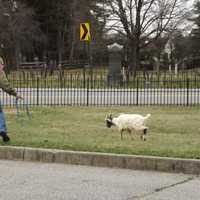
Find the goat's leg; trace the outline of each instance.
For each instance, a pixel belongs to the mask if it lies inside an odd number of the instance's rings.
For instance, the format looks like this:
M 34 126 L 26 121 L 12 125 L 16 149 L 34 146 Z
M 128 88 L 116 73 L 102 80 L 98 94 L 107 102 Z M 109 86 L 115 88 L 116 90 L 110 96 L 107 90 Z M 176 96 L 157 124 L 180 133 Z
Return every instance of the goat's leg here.
M 143 133 L 141 133 L 140 138 L 142 141 L 143 139 Z
M 129 129 L 128 132 L 131 138 L 131 140 L 134 140 L 133 136 L 134 130 Z
M 122 130 L 124 129 L 120 130 L 121 136 L 121 140 L 123 140 L 123 131 L 125 130 Z

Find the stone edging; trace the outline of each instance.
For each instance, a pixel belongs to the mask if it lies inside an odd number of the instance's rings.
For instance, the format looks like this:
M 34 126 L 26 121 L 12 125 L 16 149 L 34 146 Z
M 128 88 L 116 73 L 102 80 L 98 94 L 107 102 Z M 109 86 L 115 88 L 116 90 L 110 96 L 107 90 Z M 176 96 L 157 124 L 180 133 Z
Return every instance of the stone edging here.
M 16 160 L 29 161 L 35 161 L 46 162 L 61 163 L 83 165 L 103 167 L 108 167 L 129 169 L 142 170 L 147 170 L 158 171 L 179 173 L 192 174 L 200 174 L 200 160 L 192 159 L 183 159 L 160 157 L 146 156 L 124 155 L 113 154 L 105 153 L 78 152 L 74 151 L 66 151 L 62 150 L 30 148 L 22 147 L 4 146 L 0 146 L 0 159 Z

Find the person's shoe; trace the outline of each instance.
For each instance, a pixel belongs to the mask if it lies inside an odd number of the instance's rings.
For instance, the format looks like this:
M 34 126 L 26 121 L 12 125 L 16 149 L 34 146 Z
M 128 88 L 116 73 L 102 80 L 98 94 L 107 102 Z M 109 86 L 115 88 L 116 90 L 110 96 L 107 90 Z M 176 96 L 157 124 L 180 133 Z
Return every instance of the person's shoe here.
M 8 134 L 4 132 L 0 132 L 0 136 L 3 138 L 3 142 L 8 142 L 10 139 L 8 135 L 6 135 Z
M 8 135 L 4 135 L 3 138 L 3 142 L 9 142 L 10 140 L 9 136 Z

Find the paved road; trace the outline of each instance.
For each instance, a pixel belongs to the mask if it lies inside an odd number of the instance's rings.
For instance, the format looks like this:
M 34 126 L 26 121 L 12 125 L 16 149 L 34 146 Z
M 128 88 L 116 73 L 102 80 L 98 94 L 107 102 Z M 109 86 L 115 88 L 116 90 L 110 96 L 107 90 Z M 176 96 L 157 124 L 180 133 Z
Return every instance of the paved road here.
M 103 168 L 57 164 L 37 163 L 13 161 L 6 161 L 0 160 L 0 199 L 3 200 L 81 200 L 200 200 L 200 177 L 190 175 L 174 174 L 139 171 Z
M 74 88 L 56 88 L 52 89 L 48 88 L 44 89 L 40 88 L 17 88 L 18 92 L 25 97 L 28 104 L 37 105 L 55 105 L 53 104 L 62 105 L 138 105 L 152 104 L 167 105 L 172 104 L 179 105 L 196 104 L 200 104 L 200 89 L 158 89 L 154 88 L 150 89 L 97 89 L 88 89 Z M 9 96 L 4 93 L 0 92 L 0 95 L 3 105 L 9 104 L 14 102 Z

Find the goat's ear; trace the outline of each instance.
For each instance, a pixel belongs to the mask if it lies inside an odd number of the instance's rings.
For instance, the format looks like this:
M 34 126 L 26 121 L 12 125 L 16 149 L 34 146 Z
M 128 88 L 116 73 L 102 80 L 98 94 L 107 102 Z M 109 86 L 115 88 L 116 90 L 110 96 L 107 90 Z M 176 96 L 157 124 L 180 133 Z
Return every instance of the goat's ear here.
M 111 115 L 110 113 L 109 118 L 112 119 L 112 114 Z

